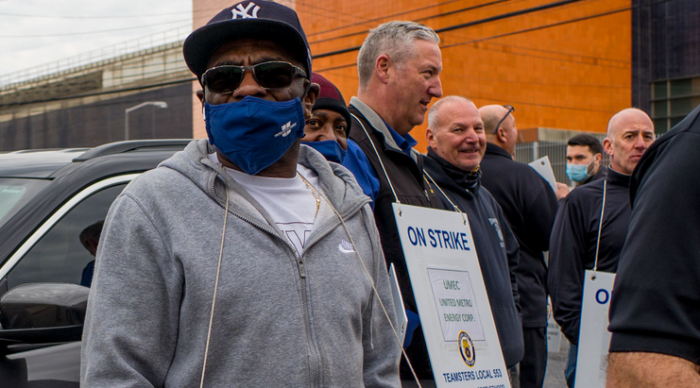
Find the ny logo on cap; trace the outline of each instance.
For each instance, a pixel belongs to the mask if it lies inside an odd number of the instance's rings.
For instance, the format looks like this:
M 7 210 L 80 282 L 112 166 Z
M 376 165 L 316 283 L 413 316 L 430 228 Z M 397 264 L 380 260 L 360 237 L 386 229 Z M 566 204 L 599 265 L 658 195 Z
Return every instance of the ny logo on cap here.
M 259 6 L 252 2 L 250 2 L 244 9 L 242 4 L 237 5 L 236 9 L 231 9 L 232 15 L 232 20 L 240 18 L 245 19 L 251 18 L 256 19 L 258 18 L 257 14 L 260 8 Z M 252 14 L 248 13 L 252 10 Z

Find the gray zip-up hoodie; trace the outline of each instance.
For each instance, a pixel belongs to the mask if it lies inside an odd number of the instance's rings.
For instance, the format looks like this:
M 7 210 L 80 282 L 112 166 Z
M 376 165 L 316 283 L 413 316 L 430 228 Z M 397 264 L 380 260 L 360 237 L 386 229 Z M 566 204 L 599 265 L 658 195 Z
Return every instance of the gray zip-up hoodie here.
M 220 167 L 206 157 L 212 150 L 206 140 L 197 140 L 158 167 L 133 180 L 112 205 L 106 221 L 97 256 L 95 277 L 90 295 L 83 338 L 81 387 L 200 387 L 224 223 L 227 186 L 230 197 L 223 246 L 223 253 L 204 380 L 204 387 L 399 387 L 398 368 L 400 347 L 371 284 L 375 286 L 392 323 L 396 322 L 387 272 L 369 201 L 348 171 L 337 165 L 329 165 L 320 154 L 302 145 L 298 162 L 318 173 L 320 190 L 342 217 L 350 234 L 324 199 L 301 259 L 296 256 L 292 246 L 270 219 L 268 214 Z M 351 238 L 360 254 L 364 268 L 350 244 Z

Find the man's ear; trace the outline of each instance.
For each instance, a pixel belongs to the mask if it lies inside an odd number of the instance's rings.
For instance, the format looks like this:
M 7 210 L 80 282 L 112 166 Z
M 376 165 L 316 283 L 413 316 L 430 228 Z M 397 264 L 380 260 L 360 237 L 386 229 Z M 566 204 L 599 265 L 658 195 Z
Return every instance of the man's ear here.
M 196 95 L 200 101 L 203 106 L 204 102 L 204 92 L 201 88 L 200 90 L 197 90 L 195 94 L 197 94 Z
M 507 144 L 508 142 L 507 130 L 503 127 L 502 126 L 497 129 L 497 133 L 496 136 L 499 142 L 503 144 Z
M 594 164 L 600 164 L 602 160 L 602 154 L 600 153 L 598 153 L 594 155 Z
M 320 86 L 316 83 L 311 83 L 307 86 L 308 90 L 305 95 L 303 100 L 305 119 L 311 117 L 314 104 L 320 92 Z
M 436 149 L 435 144 L 434 146 L 435 140 L 434 131 L 432 128 L 428 127 L 427 129 L 426 127 L 426 140 L 431 148 Z
M 612 140 L 608 137 L 606 137 L 603 141 L 603 147 L 607 155 L 613 156 L 613 149 Z
M 393 75 L 393 64 L 390 58 L 385 54 L 383 54 L 376 58 L 375 65 L 375 72 L 378 78 L 383 84 L 387 84 L 389 82 L 389 78 Z

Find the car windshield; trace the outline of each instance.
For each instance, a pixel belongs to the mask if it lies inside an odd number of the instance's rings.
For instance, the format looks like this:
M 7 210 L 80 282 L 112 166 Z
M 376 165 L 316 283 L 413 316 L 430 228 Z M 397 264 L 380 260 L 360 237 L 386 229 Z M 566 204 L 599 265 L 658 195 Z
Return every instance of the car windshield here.
M 26 204 L 38 193 L 50 183 L 50 180 L 34 179 L 12 178 L 0 178 L 0 228 L 20 209 Z

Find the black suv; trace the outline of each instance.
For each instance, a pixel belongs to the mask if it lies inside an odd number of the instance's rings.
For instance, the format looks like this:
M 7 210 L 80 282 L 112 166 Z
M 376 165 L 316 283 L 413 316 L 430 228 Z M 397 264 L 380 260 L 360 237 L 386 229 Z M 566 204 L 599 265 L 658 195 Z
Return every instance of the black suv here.
M 150 140 L 117 142 L 89 149 L 43 150 L 0 153 L 0 387 L 47 387 L 58 388 L 79 386 L 80 354 L 80 341 L 89 288 L 80 285 L 87 267 L 95 259 L 79 237 L 87 227 L 103 221 L 112 202 L 132 179 L 183 149 L 190 140 Z

